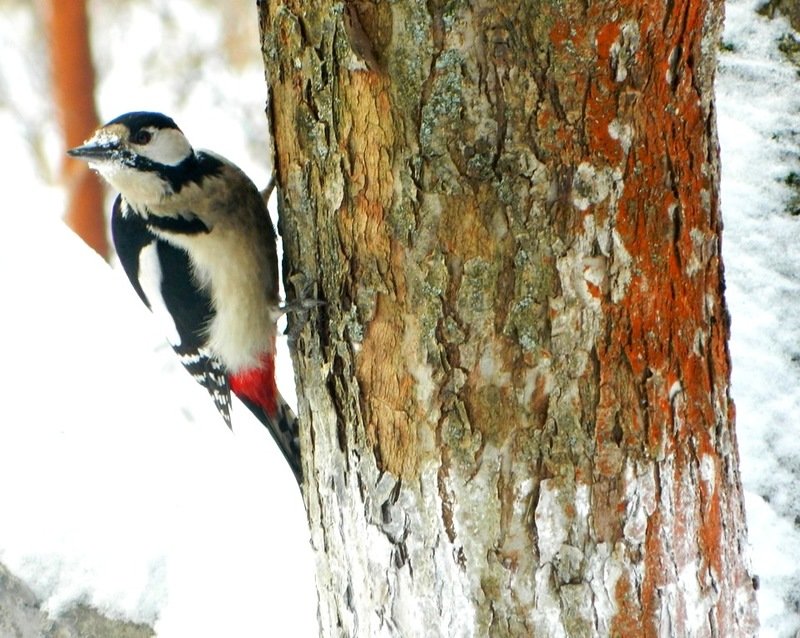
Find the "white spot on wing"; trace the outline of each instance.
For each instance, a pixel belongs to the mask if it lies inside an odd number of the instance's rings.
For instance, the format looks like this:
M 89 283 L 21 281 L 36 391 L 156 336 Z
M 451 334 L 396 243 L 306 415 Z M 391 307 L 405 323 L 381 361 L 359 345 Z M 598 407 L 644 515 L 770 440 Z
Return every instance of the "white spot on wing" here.
M 175 324 L 165 304 L 161 291 L 162 272 L 157 250 L 157 242 L 152 242 L 143 248 L 139 255 L 139 282 L 150 304 L 151 309 L 158 322 L 160 323 L 169 342 L 174 346 L 180 345 L 180 338 Z

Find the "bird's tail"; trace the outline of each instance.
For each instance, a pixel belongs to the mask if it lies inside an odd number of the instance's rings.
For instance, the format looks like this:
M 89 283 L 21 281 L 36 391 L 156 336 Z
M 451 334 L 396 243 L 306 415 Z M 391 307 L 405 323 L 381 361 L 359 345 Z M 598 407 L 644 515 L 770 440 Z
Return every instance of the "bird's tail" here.
M 251 368 L 230 376 L 230 388 L 267 428 L 279 447 L 294 474 L 298 484 L 302 484 L 302 471 L 299 438 L 299 425 L 297 417 L 278 391 L 275 381 L 275 365 L 273 352 L 263 356 L 258 367 Z

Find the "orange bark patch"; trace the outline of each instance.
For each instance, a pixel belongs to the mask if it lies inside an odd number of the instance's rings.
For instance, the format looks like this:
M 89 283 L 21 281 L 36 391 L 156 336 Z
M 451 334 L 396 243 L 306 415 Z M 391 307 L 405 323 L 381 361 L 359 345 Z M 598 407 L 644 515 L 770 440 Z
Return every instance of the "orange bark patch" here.
M 649 635 L 644 632 L 644 624 L 642 618 L 642 613 L 628 577 L 624 575 L 618 579 L 615 589 L 614 596 L 618 609 L 611 630 L 611 636 L 623 638 Z
M 615 22 L 610 22 L 601 27 L 597 32 L 596 37 L 597 54 L 601 62 L 608 60 L 612 46 L 619 36 L 620 32 L 619 24 Z
M 477 208 L 475 199 L 467 196 L 441 196 L 442 203 L 441 220 L 438 226 L 439 231 L 438 240 L 445 252 L 458 255 L 465 261 L 477 257 L 491 259 L 495 243 L 487 229 L 480 220 L 481 212 Z
M 393 118 L 385 78 L 370 72 L 352 71 L 339 67 L 344 133 L 338 142 L 346 159 L 347 187 L 352 193 L 353 208 L 340 211 L 339 224 L 341 243 L 353 270 L 352 285 L 357 288 L 350 294 L 356 299 L 365 295 L 375 295 L 375 308 L 356 358 L 356 375 L 360 386 L 366 421 L 366 433 L 380 467 L 400 476 L 410 476 L 416 468 L 416 445 L 414 379 L 406 370 L 407 363 L 402 346 L 405 324 L 403 316 L 406 291 L 404 276 L 405 254 L 399 244 L 391 238 L 392 229 L 385 219 L 393 197 L 392 149 L 394 142 Z M 386 273 L 393 273 L 391 290 L 385 290 Z
M 620 88 L 615 79 L 611 61 L 611 49 L 620 37 L 620 28 L 618 23 L 612 22 L 604 25 L 596 32 L 594 45 L 597 51 L 599 72 L 593 75 L 589 83 L 585 115 L 585 122 L 592 152 L 597 153 L 609 164 L 616 165 L 622 160 L 623 152 L 620 142 L 611 137 L 609 130 L 610 125 L 620 114 L 619 94 Z
M 603 477 L 613 469 L 614 456 L 606 443 L 612 433 L 613 405 L 626 407 L 622 423 L 632 428 L 636 422 L 634 405 L 603 386 L 606 382 L 620 390 L 628 380 L 638 396 L 647 424 L 647 441 L 632 441 L 670 476 L 661 479 L 673 492 L 667 497 L 674 511 L 669 517 L 656 510 L 648 521 L 645 545 L 645 571 L 640 593 L 641 610 L 630 601 L 630 585 L 621 579 L 617 589 L 618 612 L 612 631 L 617 635 L 655 635 L 653 620 L 659 612 L 659 588 L 689 564 L 698 564 L 697 577 L 701 581 L 707 568 L 719 575 L 722 567 L 719 451 L 714 449 L 715 396 L 724 402 L 729 369 L 721 304 L 708 305 L 708 296 L 722 291 L 718 255 L 699 254 L 689 232 L 718 233 L 715 192 L 710 199 L 699 195 L 709 189 L 707 164 L 716 160 L 709 154 L 706 121 L 693 79 L 692 57 L 698 55 L 706 4 L 686 2 L 675 5 L 662 30 L 661 5 L 640 9 L 638 31 L 642 40 L 624 82 L 634 86 L 644 78 L 640 67 L 653 69 L 646 77 L 646 90 L 636 91 L 628 123 L 635 141 L 626 160 L 623 195 L 614 222 L 622 244 L 634 260 L 630 285 L 619 304 L 605 302 L 609 328 L 608 347 L 599 349 L 601 388 L 596 429 L 599 448 L 595 471 Z M 603 73 L 592 85 L 586 111 L 591 150 L 613 162 L 621 159 L 619 143 L 609 138 L 608 125 L 620 113 L 613 79 Z M 612 22 L 599 29 L 596 35 L 598 58 L 612 59 L 614 44 L 622 35 Z M 632 375 L 630 381 L 620 368 L 617 348 L 621 348 Z M 688 271 L 689 262 L 701 265 Z M 625 436 L 622 445 L 632 444 Z
M 589 85 L 589 93 L 586 108 L 585 124 L 592 141 L 592 150 L 601 156 L 604 161 L 612 165 L 618 164 L 623 156 L 623 150 L 619 141 L 611 137 L 609 130 L 611 124 L 618 116 L 618 105 L 616 100 L 614 88 L 610 85 L 610 80 L 600 80 Z
M 559 20 L 552 27 L 550 31 L 550 40 L 553 45 L 557 46 L 561 46 L 568 37 L 570 33 L 570 26 L 567 21 Z
M 723 565 L 723 549 L 719 540 L 723 537 L 720 491 L 722 487 L 722 479 L 718 455 L 708 436 L 702 436 L 697 450 L 698 460 L 702 467 L 704 456 L 715 460 L 713 467 L 713 476 L 703 476 L 701 471 L 699 507 L 703 509 L 701 510 L 700 546 L 702 550 L 702 555 L 707 567 L 711 569 L 717 579 L 721 576 Z
M 406 363 L 403 359 L 402 337 L 404 328 L 401 310 L 393 299 L 380 294 L 374 316 L 368 327 L 357 362 L 356 372 L 360 385 L 362 399 L 365 403 L 366 431 L 369 442 L 374 448 L 379 466 L 399 476 L 409 476 L 414 471 L 416 462 L 416 429 L 408 412 L 414 412 L 414 379 L 405 371 Z

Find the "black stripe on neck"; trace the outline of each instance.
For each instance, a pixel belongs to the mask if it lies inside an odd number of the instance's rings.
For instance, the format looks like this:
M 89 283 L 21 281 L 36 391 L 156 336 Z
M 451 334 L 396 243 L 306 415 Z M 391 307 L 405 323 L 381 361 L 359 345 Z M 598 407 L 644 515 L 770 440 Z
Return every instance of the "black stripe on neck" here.
M 152 172 L 156 173 L 166 181 L 172 189 L 173 193 L 178 193 L 187 184 L 194 183 L 201 185 L 205 178 L 219 175 L 223 165 L 220 160 L 203 152 L 197 153 L 193 152 L 177 165 L 167 165 L 155 162 L 143 156 L 130 154 L 126 162 L 137 170 Z
M 159 216 L 151 213 L 146 218 L 146 223 L 149 228 L 178 234 L 193 235 L 204 233 L 205 234 L 209 233 L 210 229 L 197 217 L 193 215 L 186 217 L 181 216 L 175 217 Z

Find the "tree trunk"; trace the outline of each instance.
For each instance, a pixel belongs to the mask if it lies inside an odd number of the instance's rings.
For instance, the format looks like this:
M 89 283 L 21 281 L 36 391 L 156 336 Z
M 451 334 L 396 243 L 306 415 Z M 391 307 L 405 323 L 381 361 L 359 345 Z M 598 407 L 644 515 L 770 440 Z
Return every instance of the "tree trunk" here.
M 260 0 L 288 282 L 325 303 L 306 321 L 296 316 L 294 358 L 302 423 L 306 501 L 316 557 L 321 631 L 324 636 L 752 636 L 757 632 L 755 596 L 745 557 L 746 532 L 729 386 L 728 328 L 720 257 L 719 166 L 712 90 L 721 12 L 720 1 L 567 3 L 522 2 L 315 2 Z
M 53 89 L 62 132 L 67 148 L 79 146 L 97 126 L 98 120 L 94 102 L 95 76 L 90 49 L 85 0 L 49 0 L 46 7 Z M 100 181 L 84 162 L 65 157 L 62 173 L 66 186 L 68 199 L 65 220 L 72 230 L 100 255 L 108 260 L 109 252 L 105 216 L 103 210 L 103 188 Z

